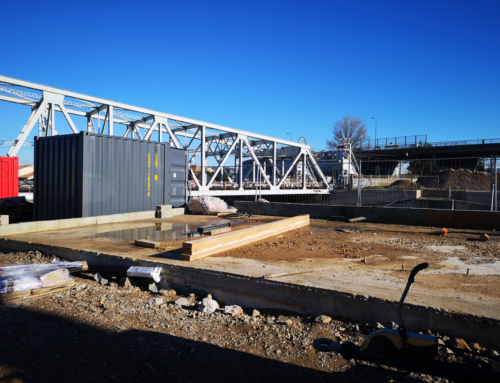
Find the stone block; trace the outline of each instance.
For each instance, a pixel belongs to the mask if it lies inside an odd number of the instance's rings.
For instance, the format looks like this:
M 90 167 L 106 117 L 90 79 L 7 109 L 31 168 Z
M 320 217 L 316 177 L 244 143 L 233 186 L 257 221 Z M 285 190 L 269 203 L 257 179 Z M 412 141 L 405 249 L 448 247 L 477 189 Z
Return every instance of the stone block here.
M 169 218 L 173 216 L 172 211 L 173 210 L 167 211 L 157 210 L 155 214 L 155 218 Z
M 173 216 L 184 215 L 185 211 L 185 208 L 183 207 L 179 208 L 173 208 L 171 211 L 171 216 Z
M 0 215 L 0 225 L 9 225 L 9 216 L 7 215 Z
M 55 220 L 51 220 L 47 221 L 37 221 L 36 224 L 36 231 L 39 232 L 54 230 L 60 229 L 59 228 L 59 221 Z
M 23 223 L 19 223 L 19 233 L 26 233 L 35 232 L 36 230 L 36 222 L 25 222 Z
M 144 212 L 139 212 L 129 213 L 129 220 L 139 220 L 150 219 L 155 218 L 155 211 L 142 211 Z
M 111 217 L 113 217 L 113 221 L 111 222 L 115 223 L 128 222 L 129 220 L 129 213 L 126 213 L 122 214 L 116 214 Z
M 156 211 L 161 210 L 163 211 L 172 210 L 172 205 L 157 205 L 156 207 Z
M 105 216 L 100 216 L 96 217 L 96 222 L 98 225 L 112 223 L 114 222 L 113 219 L 114 216 L 112 215 L 103 215 Z
M 79 218 L 78 221 L 78 226 L 87 226 L 96 225 L 97 223 L 97 217 L 86 217 L 82 218 Z
M 78 219 L 65 219 L 61 220 L 58 220 L 58 228 L 61 229 L 66 229 L 75 228 L 79 226 Z
M 9 224 L 11 225 L 6 225 L 0 226 L 0 237 L 18 234 L 20 229 L 20 224 Z

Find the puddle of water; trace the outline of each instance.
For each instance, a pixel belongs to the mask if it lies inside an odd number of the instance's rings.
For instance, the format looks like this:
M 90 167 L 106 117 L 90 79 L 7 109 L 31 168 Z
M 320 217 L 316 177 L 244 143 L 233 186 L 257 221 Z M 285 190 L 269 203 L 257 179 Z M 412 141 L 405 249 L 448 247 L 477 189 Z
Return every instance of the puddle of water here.
M 188 238 L 197 237 L 201 237 L 197 231 L 199 227 L 223 223 L 226 220 L 214 219 L 198 224 L 188 224 L 161 222 L 155 223 L 140 223 L 114 224 L 97 227 L 95 234 L 90 235 L 90 237 L 102 237 L 111 238 L 128 241 L 133 241 L 137 239 L 143 239 L 162 242 L 167 242 L 184 241 Z M 237 222 L 231 221 L 231 226 L 235 226 L 242 223 L 239 221 Z
M 444 246 L 431 245 L 433 246 L 428 246 L 428 249 L 432 251 L 442 252 L 447 253 L 452 253 L 456 251 L 466 251 L 466 248 L 463 246 L 450 246 L 442 245 Z
M 102 237 L 111 238 L 129 241 L 133 241 L 137 239 L 142 239 L 165 242 L 171 242 L 185 240 L 187 236 L 187 233 L 195 232 L 199 227 L 189 224 L 158 223 L 140 227 L 121 229 L 106 231 L 94 234 L 92 237 Z
M 428 269 L 427 273 L 428 272 L 434 274 L 448 274 L 451 270 L 455 273 L 461 273 L 466 274 L 469 268 L 471 275 L 500 275 L 500 261 L 484 264 L 467 264 L 461 260 L 457 257 L 451 257 L 439 263 L 444 267 L 441 269 L 433 269 L 435 270 Z

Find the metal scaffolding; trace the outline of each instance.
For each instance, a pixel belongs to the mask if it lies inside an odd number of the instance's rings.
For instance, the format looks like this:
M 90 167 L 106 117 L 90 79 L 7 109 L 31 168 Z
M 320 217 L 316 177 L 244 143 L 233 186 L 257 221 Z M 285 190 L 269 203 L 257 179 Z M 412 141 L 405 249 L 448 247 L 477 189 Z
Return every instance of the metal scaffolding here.
M 82 131 L 105 135 L 127 137 L 140 140 L 167 141 L 175 148 L 185 149 L 188 154 L 188 167 L 189 181 L 187 187 L 191 196 L 200 195 L 253 195 L 257 191 L 263 195 L 286 194 L 328 194 L 332 187 L 318 165 L 308 145 L 262 135 L 121 103 L 4 76 L 0 76 L 0 100 L 30 106 L 31 114 L 9 151 L 8 156 L 16 155 L 37 123 L 39 136 L 59 135 L 62 130 L 58 122 L 56 127 L 56 112 L 61 112 L 72 133 L 76 134 L 80 132 L 73 120 L 74 116 L 82 117 L 86 120 Z

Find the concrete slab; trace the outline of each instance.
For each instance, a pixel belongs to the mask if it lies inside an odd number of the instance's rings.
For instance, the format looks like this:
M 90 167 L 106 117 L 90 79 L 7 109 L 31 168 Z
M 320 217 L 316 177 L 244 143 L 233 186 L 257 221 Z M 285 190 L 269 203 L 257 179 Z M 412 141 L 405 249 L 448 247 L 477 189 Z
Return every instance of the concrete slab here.
M 163 220 L 157 219 L 53 231 L 48 237 L 46 233 L 32 233 L 10 236 L 0 240 L 0 247 L 20 251 L 37 250 L 47 255 L 53 255 L 72 260 L 85 260 L 92 264 L 162 266 L 164 278 L 160 287 L 182 291 L 211 293 L 218 300 L 247 307 L 271 307 L 313 314 L 324 314 L 347 320 L 382 321 L 396 321 L 395 308 L 405 284 L 400 280 L 392 277 L 393 270 L 382 271 L 375 278 L 358 268 L 348 269 L 360 260 L 346 259 L 305 259 L 299 262 L 266 261 L 212 256 L 193 263 L 188 263 L 180 260 L 180 251 L 165 251 L 135 247 L 129 236 L 159 233 L 163 230 L 173 231 L 180 226 L 191 230 L 195 224 L 201 226 L 220 220 L 216 217 L 202 216 L 180 216 Z M 463 294 L 458 300 L 434 291 L 429 291 L 416 284 L 407 298 L 408 303 L 403 314 L 410 330 L 424 330 L 428 328 L 455 336 L 474 339 L 489 344 L 500 345 L 500 308 L 498 300 L 486 298 L 481 301 Z M 282 273 L 295 273 L 299 271 L 313 271 L 309 273 L 284 276 L 273 279 L 263 279 L 264 275 Z M 253 220 L 263 221 L 276 218 L 258 217 Z M 182 243 L 183 239 L 176 236 L 172 242 Z M 240 227 L 255 222 L 242 222 Z M 237 230 L 238 225 L 233 225 L 233 230 Z

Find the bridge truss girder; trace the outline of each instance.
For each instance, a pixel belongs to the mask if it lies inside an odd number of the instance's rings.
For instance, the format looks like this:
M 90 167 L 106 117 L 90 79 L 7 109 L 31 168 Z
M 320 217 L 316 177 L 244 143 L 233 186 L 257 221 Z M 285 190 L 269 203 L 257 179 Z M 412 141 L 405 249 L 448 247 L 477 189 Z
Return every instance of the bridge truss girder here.
M 308 145 L 249 132 L 139 107 L 16 79 L 0 75 L 0 101 L 22 104 L 31 107 L 31 113 L 18 135 L 7 155 L 15 157 L 38 122 L 38 136 L 58 135 L 62 130 L 58 121 L 56 130 L 56 112 L 62 114 L 72 133 L 78 133 L 82 130 L 94 133 L 126 137 L 142 140 L 169 142 L 173 147 L 186 150 L 188 154 L 188 173 L 194 185 L 191 195 L 223 195 L 254 194 L 257 187 L 260 194 L 304 194 L 329 193 L 329 186 L 327 180 L 315 160 Z M 252 182 L 247 180 L 243 167 L 243 158 L 250 158 L 253 162 Z M 85 129 L 79 130 L 73 120 L 75 116 L 86 119 Z M 299 174 L 302 179 L 291 186 L 287 179 L 291 173 Z M 200 172 L 193 168 L 196 159 L 200 159 Z M 216 163 L 213 170 L 208 162 L 208 158 L 214 158 Z M 253 182 L 256 178 L 255 171 L 262 182 L 258 185 Z M 223 176 L 233 185 L 228 189 Z M 285 160 L 293 165 L 284 166 Z M 222 183 L 217 181 L 218 176 L 222 178 Z

